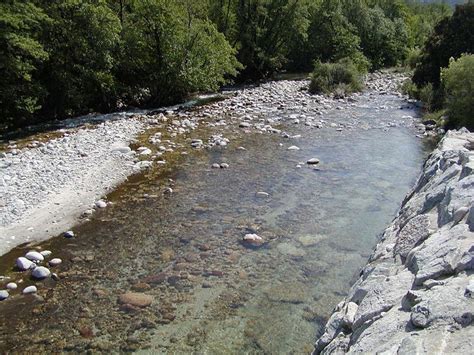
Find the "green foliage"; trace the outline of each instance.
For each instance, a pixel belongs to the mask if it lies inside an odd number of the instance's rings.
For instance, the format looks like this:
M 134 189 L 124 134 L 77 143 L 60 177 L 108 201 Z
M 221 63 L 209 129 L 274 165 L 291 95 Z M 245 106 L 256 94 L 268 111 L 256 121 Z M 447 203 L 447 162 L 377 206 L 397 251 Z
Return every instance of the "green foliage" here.
M 49 20 L 43 11 L 32 3 L 20 1 L 1 1 L 0 6 L 0 126 L 9 124 L 15 119 L 19 118 L 23 121 L 30 118 L 39 107 L 39 103 L 44 93 L 41 86 L 34 78 L 38 68 L 49 56 L 38 39 L 38 30 Z
M 49 57 L 40 74 L 40 80 L 48 94 L 43 105 L 43 113 L 58 117 L 88 112 L 92 108 L 105 110 L 113 105 L 112 101 L 115 95 L 115 81 L 112 71 L 115 64 L 114 52 L 119 45 L 121 28 L 119 20 L 108 6 L 105 1 L 97 0 L 76 1 L 78 0 L 56 1 L 43 0 L 42 6 L 52 20 L 48 25 L 44 27 L 42 40 Z
M 309 89 L 311 93 L 323 93 L 327 94 L 331 92 L 340 91 L 348 93 L 362 90 L 362 81 L 361 74 L 357 69 L 356 65 L 348 58 L 344 58 L 335 63 L 323 63 L 319 61 L 315 62 L 315 66 L 311 76 L 311 80 Z
M 359 46 L 360 40 L 356 33 L 355 29 L 347 20 L 343 15 L 340 7 L 335 7 L 333 2 L 329 1 L 325 1 L 321 7 L 312 14 L 311 25 L 309 29 L 309 43 L 312 57 L 322 61 L 336 61 L 342 58 L 349 57 L 359 52 Z
M 194 9 L 177 2 L 173 3 L 165 0 L 137 0 L 133 4 L 124 24 L 124 44 L 123 57 L 118 74 L 125 87 L 131 89 L 129 93 L 137 93 L 141 88 L 147 91 L 149 100 L 155 104 L 167 104 L 183 98 L 187 93 L 195 91 L 208 91 L 215 90 L 227 81 L 227 75 L 235 76 L 240 66 L 235 57 L 235 51 L 226 40 L 223 34 L 219 33 L 209 20 L 198 17 Z
M 286 62 L 293 42 L 301 42 L 305 40 L 309 23 L 308 18 L 308 7 L 304 1 L 296 0 L 239 0 L 236 9 L 236 28 L 234 32 L 238 37 L 229 39 L 238 49 L 237 59 L 245 66 L 241 74 L 242 78 L 256 78 L 265 77 L 282 68 Z
M 431 110 L 433 109 L 436 95 L 432 84 L 430 83 L 429 83 L 424 86 L 418 89 L 418 99 L 423 102 L 424 105 L 426 109 Z
M 311 71 L 314 60 L 337 63 L 329 66 L 330 81 L 322 86 L 323 92 L 333 84 L 350 92 L 358 88 L 356 77 L 368 71 L 405 62 L 413 67 L 417 61 L 415 49 L 431 34 L 435 22 L 451 13 L 449 7 L 438 4 L 423 4 L 410 0 L 96 0 L 3 0 L 0 4 L 0 118 L 3 125 L 23 125 L 39 118 L 60 118 L 95 111 L 110 111 L 125 105 L 158 105 L 176 103 L 193 91 L 212 91 L 236 78 L 241 81 L 259 79 L 280 70 Z M 470 10 L 465 7 L 439 25 L 415 70 L 432 75 L 433 70 L 448 65 L 446 54 L 452 50 L 442 43 L 451 41 L 463 51 L 472 44 L 472 26 L 465 23 Z M 430 78 L 423 78 L 421 87 L 428 82 L 433 82 L 435 101 L 442 92 Z M 343 57 L 352 59 L 346 70 L 342 70 Z M 454 33 L 458 26 L 460 34 Z M 463 52 L 456 52 L 455 58 Z
M 404 62 L 404 65 L 412 70 L 416 68 L 417 64 L 420 62 L 421 58 L 421 50 L 418 48 L 413 48 L 408 51 L 408 52 Z
M 450 61 L 449 67 L 442 70 L 442 83 L 446 92 L 446 105 L 449 119 L 448 124 L 454 127 L 459 127 L 464 126 L 472 130 L 474 127 L 474 55 L 462 55 L 459 59 Z
M 441 109 L 443 110 L 439 110 L 431 112 L 426 112 L 423 116 L 423 120 L 426 121 L 435 121 L 437 126 L 442 127 L 446 125 L 446 115 L 447 113 L 445 109 Z
M 423 49 L 421 60 L 417 67 L 412 80 L 420 87 L 430 83 L 437 89 L 440 84 L 440 69 L 448 66 L 451 57 L 458 58 L 464 53 L 474 53 L 474 3 L 470 3 L 465 5 L 457 6 L 455 11 L 451 18 L 446 18 L 439 22 Z

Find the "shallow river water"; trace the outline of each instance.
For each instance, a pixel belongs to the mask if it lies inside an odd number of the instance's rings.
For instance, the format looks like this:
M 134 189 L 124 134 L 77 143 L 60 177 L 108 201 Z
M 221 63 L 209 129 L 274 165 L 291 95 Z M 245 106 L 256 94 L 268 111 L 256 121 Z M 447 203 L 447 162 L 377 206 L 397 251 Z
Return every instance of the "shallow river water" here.
M 0 303 L 0 351 L 132 351 L 162 353 L 310 353 L 314 342 L 333 308 L 345 294 L 365 263 L 381 232 L 394 216 L 403 198 L 415 181 L 428 149 L 411 128 L 400 125 L 388 128 L 388 122 L 398 122 L 405 115 L 416 115 L 412 109 L 399 110 L 403 100 L 395 96 L 363 94 L 354 105 L 328 111 L 323 119 L 340 124 L 356 120 L 356 124 L 339 131 L 334 128 L 310 129 L 303 125 L 283 122 L 279 128 L 301 138 L 284 138 L 252 131 L 247 133 L 236 127 L 201 128 L 191 133 L 191 138 L 205 138 L 217 132 L 230 139 L 230 145 L 193 151 L 182 138 L 182 146 L 169 155 L 166 166 L 133 177 L 107 198 L 114 203 L 74 229 L 76 237 L 70 240 L 58 237 L 39 245 L 65 261 L 58 270 L 60 280 L 41 282 L 39 296 L 18 296 Z M 151 295 L 154 301 L 149 307 L 138 309 L 119 307 L 117 296 L 131 290 Z M 0 273 L 18 279 L 18 273 L 9 267 L 29 247 L 18 247 L 0 259 Z M 240 242 L 246 233 L 258 233 L 266 242 L 261 248 L 248 248 Z M 305 162 L 315 156 L 322 162 L 316 167 L 309 166 Z M 212 163 L 229 163 L 228 169 L 211 169 Z M 256 196 L 259 191 L 268 192 L 268 197 Z M 286 150 L 291 145 L 297 145 L 301 150 Z M 144 134 L 141 140 L 146 141 L 153 131 Z M 166 187 L 172 187 L 172 194 L 163 193 Z

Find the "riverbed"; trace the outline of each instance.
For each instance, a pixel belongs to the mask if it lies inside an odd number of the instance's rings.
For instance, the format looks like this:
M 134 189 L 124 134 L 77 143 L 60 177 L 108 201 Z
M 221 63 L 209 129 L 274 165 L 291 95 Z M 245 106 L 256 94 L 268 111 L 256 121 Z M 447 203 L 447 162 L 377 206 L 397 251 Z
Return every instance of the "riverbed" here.
M 131 148 L 145 147 L 162 153 L 152 167 L 132 176 L 106 197 L 108 208 L 98 209 L 73 228 L 75 238 L 67 239 L 61 235 L 36 245 L 19 246 L 0 258 L 0 274 L 7 277 L 2 283 L 14 281 L 23 287 L 34 283 L 39 288 L 36 295 L 23 296 L 16 292 L 0 304 L 0 351 L 128 351 L 169 353 L 309 353 L 337 301 L 345 295 L 372 251 L 378 236 L 394 216 L 404 197 L 414 183 L 430 147 L 419 137 L 417 110 L 400 96 L 383 87 L 383 80 L 362 94 L 339 100 L 326 100 L 303 93 L 306 81 L 286 81 L 268 85 L 269 96 L 256 95 L 261 89 L 250 89 L 218 103 L 192 109 L 183 118 L 178 111 L 167 114 L 171 119 L 142 130 Z M 34 281 L 14 268 L 15 259 L 33 248 L 50 251 L 64 262 L 54 269 L 59 278 Z M 128 292 L 151 296 L 151 304 L 142 307 L 118 303 L 118 297 Z M 197 117 L 200 124 L 194 129 L 173 136 L 173 120 Z M 258 234 L 265 243 L 258 247 L 246 245 L 241 239 L 247 234 Z M 158 136 L 164 150 L 151 142 Z M 308 159 L 319 159 L 319 164 L 307 164 Z

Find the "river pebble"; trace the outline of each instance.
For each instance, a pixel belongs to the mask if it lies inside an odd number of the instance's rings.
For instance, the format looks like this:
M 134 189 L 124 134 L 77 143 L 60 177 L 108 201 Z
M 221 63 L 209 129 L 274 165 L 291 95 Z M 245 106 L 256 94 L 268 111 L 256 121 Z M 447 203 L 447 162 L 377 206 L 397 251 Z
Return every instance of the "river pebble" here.
M 67 238 L 73 238 L 75 236 L 74 232 L 70 230 L 71 231 L 67 231 L 64 233 L 64 237 Z M 93 211 L 91 210 L 88 214 L 92 214 L 91 212 Z M 85 214 L 87 212 L 86 210 Z
M 58 265 L 62 263 L 62 260 L 59 258 L 55 258 L 51 259 L 48 263 L 49 265 L 53 267 Z
M 95 206 L 98 208 L 105 208 L 107 207 L 107 203 L 103 200 L 99 200 L 95 202 Z
M 16 290 L 18 286 L 17 285 L 15 282 L 11 282 L 7 284 L 6 287 L 7 289 L 12 290 Z
M 52 252 L 49 250 L 43 250 L 45 251 L 41 251 L 40 253 L 43 257 L 47 258 L 45 257 L 48 257 L 52 255 Z
M 0 301 L 2 301 L 8 298 L 9 296 L 9 295 L 8 291 L 4 290 L 0 290 Z
M 18 257 L 16 261 L 16 265 L 19 270 L 24 271 L 29 269 L 35 265 L 33 262 L 24 257 Z
M 244 244 L 252 246 L 260 246 L 264 244 L 264 239 L 258 235 L 256 234 L 246 234 L 243 238 L 243 240 Z
M 33 285 L 31 286 L 29 286 L 23 289 L 22 293 L 25 294 L 29 294 L 36 293 L 37 291 L 37 287 Z
M 32 271 L 32 276 L 37 279 L 43 279 L 49 276 L 50 276 L 51 273 L 49 269 L 45 267 L 41 266 L 37 267 Z
M 40 253 L 36 251 L 30 251 L 24 256 L 28 259 L 32 261 L 37 262 L 44 261 L 44 256 Z

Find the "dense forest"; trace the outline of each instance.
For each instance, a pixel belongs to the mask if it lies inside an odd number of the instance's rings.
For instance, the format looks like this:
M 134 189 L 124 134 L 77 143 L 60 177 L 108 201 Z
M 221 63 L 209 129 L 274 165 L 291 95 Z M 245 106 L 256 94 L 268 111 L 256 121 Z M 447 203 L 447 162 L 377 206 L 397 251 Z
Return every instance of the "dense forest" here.
M 349 58 L 359 70 L 372 70 L 401 64 L 413 57 L 419 58 L 419 50 L 433 33 L 436 25 L 451 15 L 453 9 L 446 3 L 426 3 L 411 0 L 58 0 L 3 0 L 0 4 L 0 125 L 2 129 L 11 129 L 44 120 L 57 119 L 96 111 L 107 112 L 130 106 L 156 106 L 178 102 L 193 92 L 214 91 L 224 84 L 262 79 L 280 71 L 312 71 L 314 63 L 335 62 Z

